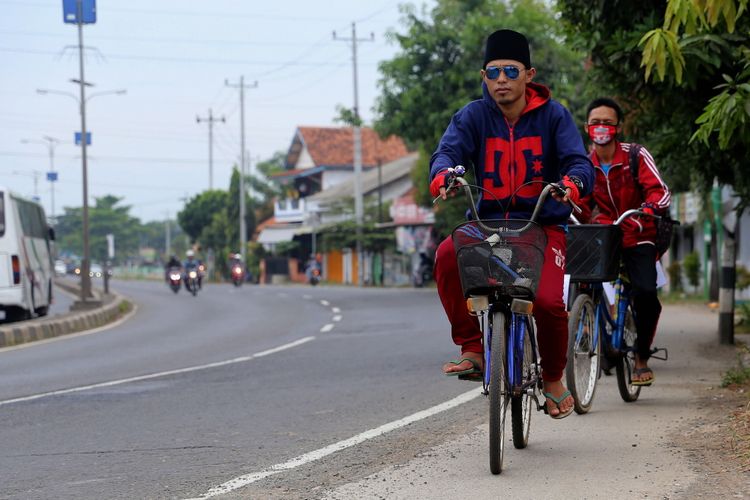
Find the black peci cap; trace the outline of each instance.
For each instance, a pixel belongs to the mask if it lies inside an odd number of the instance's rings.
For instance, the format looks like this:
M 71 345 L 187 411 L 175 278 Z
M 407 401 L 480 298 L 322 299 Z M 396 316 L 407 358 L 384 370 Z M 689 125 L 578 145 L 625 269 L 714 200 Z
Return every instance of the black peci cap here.
M 487 38 L 483 68 L 486 67 L 487 63 L 493 60 L 502 59 L 508 59 L 521 62 L 527 69 L 531 67 L 530 54 L 528 41 L 524 35 L 515 31 L 506 29 L 502 29 L 494 32 Z

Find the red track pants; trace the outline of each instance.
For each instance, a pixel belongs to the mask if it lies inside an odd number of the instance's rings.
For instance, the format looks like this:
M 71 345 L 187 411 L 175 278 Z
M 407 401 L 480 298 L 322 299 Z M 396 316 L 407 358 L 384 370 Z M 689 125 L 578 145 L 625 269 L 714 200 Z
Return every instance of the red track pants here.
M 544 226 L 548 241 L 545 251 L 545 259 L 534 303 L 533 313 L 537 327 L 537 337 L 541 359 L 542 373 L 544 381 L 557 381 L 562 378 L 566 363 L 567 340 L 568 336 L 567 314 L 563 300 L 564 266 L 566 247 L 566 239 L 564 230 L 557 226 Z M 455 251 L 452 238 L 448 236 L 437 248 L 434 274 L 440 298 L 452 327 L 452 337 L 455 344 L 461 346 L 461 352 L 483 353 L 482 336 L 477 319 L 469 314 L 460 282 Z

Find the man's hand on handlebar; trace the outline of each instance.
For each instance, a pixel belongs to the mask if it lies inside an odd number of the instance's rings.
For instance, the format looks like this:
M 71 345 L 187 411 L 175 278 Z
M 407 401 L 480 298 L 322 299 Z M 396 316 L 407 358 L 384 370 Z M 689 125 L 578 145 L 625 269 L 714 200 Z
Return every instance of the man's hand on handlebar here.
M 431 195 L 435 198 L 433 203 L 439 199 L 447 200 L 448 196 L 455 196 L 457 193 L 454 182 L 456 176 L 463 176 L 465 172 L 465 168 L 462 166 L 458 166 L 437 173 L 430 184 L 430 189 Z

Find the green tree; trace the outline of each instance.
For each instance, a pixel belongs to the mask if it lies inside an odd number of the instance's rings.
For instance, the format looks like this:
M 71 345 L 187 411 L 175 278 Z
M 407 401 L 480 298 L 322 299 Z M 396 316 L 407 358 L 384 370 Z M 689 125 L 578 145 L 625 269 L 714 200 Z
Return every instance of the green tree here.
M 482 97 L 480 70 L 482 66 L 485 39 L 492 32 L 503 27 L 515 29 L 525 34 L 531 46 L 533 64 L 538 70 L 538 81 L 550 87 L 554 95 L 566 105 L 577 107 L 577 91 L 583 77 L 583 57 L 560 42 L 560 27 L 547 3 L 540 0 L 439 0 L 431 11 L 418 11 L 411 5 L 402 6 L 404 32 L 389 31 L 388 38 L 401 49 L 393 59 L 381 63 L 380 95 L 375 106 L 377 116 L 375 127 L 382 135 L 397 134 L 412 144 L 433 151 L 453 114 L 470 101 Z
M 587 74 L 587 96 L 610 95 L 618 98 L 626 110 L 626 132 L 631 138 L 647 144 L 674 191 L 697 188 L 707 193 L 716 177 L 723 184 L 731 184 L 746 202 L 750 196 L 750 178 L 743 174 L 745 153 L 750 137 L 747 126 L 750 109 L 747 99 L 748 60 L 747 51 L 750 19 L 740 15 L 743 8 L 735 9 L 735 16 L 728 4 L 746 5 L 747 1 L 717 0 L 670 0 L 666 3 L 643 0 L 612 4 L 583 0 L 558 0 L 561 17 L 568 29 L 568 40 L 589 54 L 591 69 Z
M 683 267 L 688 281 L 693 287 L 694 291 L 697 291 L 697 286 L 699 285 L 701 264 L 699 255 L 695 252 L 691 252 L 690 254 L 686 255 L 683 261 Z
M 140 221 L 129 214 L 131 207 L 126 205 L 119 205 L 123 198 L 110 195 L 95 198 L 95 203 L 89 210 L 89 247 L 92 260 L 102 262 L 108 259 L 107 234 L 113 234 L 115 238 L 116 252 L 116 260 L 121 260 L 125 257 L 137 255 L 141 226 Z M 82 209 L 78 207 L 73 208 L 65 207 L 62 215 L 58 217 L 56 228 L 58 244 L 62 250 L 83 255 L 82 227 Z
M 353 108 L 348 108 L 342 105 L 337 105 L 336 108 L 337 115 L 334 119 L 334 122 L 341 123 L 348 126 L 362 126 L 364 123 L 361 117 L 355 115 Z
M 220 190 L 209 190 L 201 193 L 191 198 L 177 215 L 177 219 L 181 228 L 189 237 L 193 243 L 198 240 L 203 230 L 211 224 L 215 213 L 224 211 L 228 204 L 228 192 Z
M 274 210 L 274 200 L 282 194 L 281 186 L 278 183 L 269 181 L 269 177 L 276 173 L 284 171 L 284 167 L 286 159 L 286 153 L 280 151 L 273 154 L 271 158 L 260 162 L 256 165 L 257 175 L 247 177 L 253 189 L 254 196 L 253 198 L 256 216 L 258 221 L 263 221 L 273 216 Z
M 470 101 L 482 97 L 480 70 L 482 65 L 486 37 L 499 28 L 512 28 L 524 33 L 530 42 L 533 66 L 538 70 L 537 81 L 550 87 L 554 97 L 573 110 L 584 106 L 580 90 L 583 81 L 584 57 L 561 42 L 561 28 L 547 2 L 539 0 L 438 0 L 430 11 L 409 5 L 401 6 L 403 31 L 390 31 L 387 37 L 401 49 L 394 58 L 381 64 L 380 94 L 376 103 L 376 130 L 382 135 L 397 134 L 421 152 L 412 176 L 418 189 L 417 198 L 422 205 L 432 207 L 428 188 L 429 156 L 435 149 L 453 114 Z M 446 235 L 463 216 L 466 205 L 462 198 L 441 203 L 436 216 L 436 228 Z

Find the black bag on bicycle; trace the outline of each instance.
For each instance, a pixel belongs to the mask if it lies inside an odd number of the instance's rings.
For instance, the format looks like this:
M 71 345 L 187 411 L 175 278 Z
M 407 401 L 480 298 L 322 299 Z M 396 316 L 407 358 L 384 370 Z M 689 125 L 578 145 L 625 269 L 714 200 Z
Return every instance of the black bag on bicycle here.
M 656 228 L 655 247 L 658 259 L 670 249 L 675 225 L 680 225 L 679 221 L 672 219 L 668 211 L 655 221 Z M 641 187 L 638 176 L 638 157 L 642 148 L 641 144 L 633 143 L 632 142 L 629 155 L 629 165 L 632 177 L 639 188 Z

